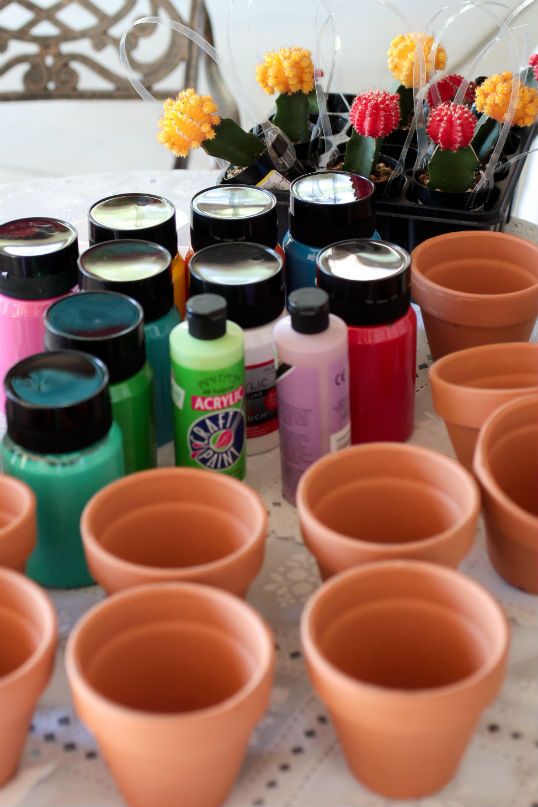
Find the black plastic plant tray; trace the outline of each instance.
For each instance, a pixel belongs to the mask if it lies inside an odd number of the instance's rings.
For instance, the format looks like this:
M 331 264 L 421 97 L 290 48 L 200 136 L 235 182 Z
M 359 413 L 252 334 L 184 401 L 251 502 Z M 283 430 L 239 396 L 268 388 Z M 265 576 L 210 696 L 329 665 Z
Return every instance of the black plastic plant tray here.
M 455 209 L 425 204 L 413 200 L 413 185 L 410 171 L 407 172 L 405 183 L 398 196 L 385 199 L 381 196 L 376 199 L 376 216 L 377 228 L 382 238 L 396 243 L 409 251 L 428 238 L 458 230 L 479 230 L 502 231 L 510 218 L 511 208 L 517 186 L 526 158 L 524 157 L 509 166 L 507 175 L 495 183 L 489 194 L 484 205 L 476 209 Z M 512 132 L 510 136 L 511 145 L 510 152 L 501 155 L 509 159 L 528 150 L 533 140 L 538 133 L 538 123 L 533 126 Z
M 407 172 L 404 185 L 397 196 L 385 199 L 381 196 L 376 197 L 376 215 L 377 229 L 382 238 L 397 244 L 410 251 L 417 245 L 428 238 L 459 230 L 479 230 L 502 231 L 510 218 L 511 208 L 518 182 L 526 160 L 525 156 L 509 166 L 507 175 L 495 183 L 482 207 L 473 209 L 457 209 L 423 204 L 412 199 L 411 171 Z M 513 131 L 508 138 L 509 147 L 501 156 L 509 159 L 528 150 L 538 133 L 538 123 L 531 127 Z M 289 191 L 276 191 L 279 229 L 280 241 L 289 227 Z M 400 149 L 392 145 L 383 149 L 390 156 L 397 157 Z

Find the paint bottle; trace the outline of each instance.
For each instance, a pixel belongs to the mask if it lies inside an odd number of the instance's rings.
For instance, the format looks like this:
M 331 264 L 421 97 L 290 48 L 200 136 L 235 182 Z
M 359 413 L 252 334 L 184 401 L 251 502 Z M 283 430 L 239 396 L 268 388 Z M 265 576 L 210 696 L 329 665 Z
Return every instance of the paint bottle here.
M 375 231 L 374 185 L 368 178 L 342 171 L 325 171 L 302 176 L 295 180 L 290 186 L 290 219 L 289 230 L 283 241 L 286 257 L 286 290 L 288 295 L 299 288 L 316 286 L 316 260 L 320 249 L 338 241 L 354 238 L 371 238 Z
M 219 185 L 202 190 L 196 194 L 191 201 L 190 222 L 191 249 L 186 258 L 188 263 L 192 254 L 208 246 L 230 242 L 250 242 L 260 244 L 278 250 L 278 227 L 276 199 L 273 193 L 264 189 L 247 185 Z
M 144 311 L 146 354 L 154 375 L 154 408 L 157 442 L 159 447 L 173 440 L 173 418 L 170 388 L 170 360 L 169 337 L 171 331 L 180 321 L 180 316 L 174 305 L 170 268 L 171 260 L 170 254 L 165 248 L 147 241 L 127 239 L 106 242 L 94 245 L 82 254 L 79 260 L 79 285 L 82 291 L 96 290 L 115 291 L 135 299 Z
M 56 219 L 35 217 L 15 220 L 0 225 L 0 383 L 11 366 L 27 356 L 44 350 L 44 332 L 43 315 L 51 303 L 73 290 L 77 283 L 77 267 L 78 251 L 77 232 L 70 224 Z M 5 399 L 3 386 L 0 390 L 0 417 L 4 411 Z
M 178 251 L 178 244 L 176 224 L 176 210 L 172 202 L 165 198 L 147 193 L 125 193 L 107 197 L 95 203 L 90 209 L 88 216 L 89 245 L 117 239 L 138 239 L 150 241 L 164 247 L 173 257 L 171 267 L 175 303 L 183 319 L 185 315 L 186 287 L 186 274 L 185 263 Z
M 45 347 L 49 350 L 63 350 L 67 349 L 83 351 L 101 359 L 108 369 L 110 381 L 109 387 L 113 418 L 122 431 L 125 470 L 126 474 L 155 467 L 157 462 L 155 430 L 153 414 L 153 373 L 146 360 L 143 309 L 136 301 L 121 294 L 103 291 L 99 292 L 87 292 L 70 296 L 53 304 L 45 314 Z
M 349 345 L 352 443 L 376 441 L 406 441 L 413 431 L 416 372 L 416 342 L 417 336 L 416 315 L 410 304 L 410 258 L 407 252 L 396 245 L 381 241 L 363 240 L 353 240 L 328 246 L 318 257 L 318 286 L 329 293 L 331 312 L 341 317 L 348 325 Z
M 37 501 L 37 545 L 27 563 L 27 574 L 42 585 L 60 588 L 80 587 L 93 582 L 86 565 L 79 529 L 81 513 L 89 499 L 100 489 L 123 475 L 124 469 L 121 431 L 113 421 L 108 386 L 108 371 L 101 361 L 87 354 L 75 351 L 43 352 L 26 358 L 10 369 L 5 379 L 7 431 L 2 444 L 2 459 L 5 473 L 26 482 L 34 491 Z
M 274 337 L 277 356 L 277 394 L 279 410 L 280 443 L 283 496 L 294 505 L 299 476 L 314 462 L 325 454 L 348 446 L 350 441 L 348 363 L 348 338 L 346 325 L 340 318 L 329 313 L 329 298 L 325 292 L 316 288 L 307 288 L 294 291 L 288 298 L 289 316 L 280 320 L 274 327 Z
M 244 330 L 245 350 L 245 389 L 247 428 L 247 455 L 253 455 L 272 449 L 278 445 L 278 418 L 276 394 L 276 376 L 273 339 L 273 328 L 276 321 L 283 313 L 285 299 L 283 269 L 283 263 L 279 254 L 266 246 L 245 242 L 241 243 L 227 243 L 206 247 L 193 255 L 190 264 L 190 296 L 205 293 L 219 294 L 227 300 L 227 318 L 240 326 Z
M 176 327 L 170 336 L 172 367 L 172 391 L 174 406 L 176 464 L 219 471 L 243 480 L 246 470 L 246 435 L 244 385 L 244 341 L 242 329 L 235 323 L 227 321 L 227 308 L 225 298 L 212 294 L 200 294 L 187 300 L 187 321 Z

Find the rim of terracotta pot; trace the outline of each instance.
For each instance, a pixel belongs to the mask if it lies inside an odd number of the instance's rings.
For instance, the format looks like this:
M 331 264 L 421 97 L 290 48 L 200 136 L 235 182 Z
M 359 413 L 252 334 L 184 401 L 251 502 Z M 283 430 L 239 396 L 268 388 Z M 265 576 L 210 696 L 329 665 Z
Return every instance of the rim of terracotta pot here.
M 538 344 L 527 342 L 510 342 L 476 346 L 450 353 L 436 360 L 428 370 L 434 399 L 434 406 L 438 414 L 452 422 L 471 427 L 482 422 L 483 415 L 474 416 L 466 408 L 471 398 L 481 407 L 490 405 L 499 397 L 499 406 L 504 403 L 507 396 L 512 398 L 538 392 Z M 498 356 L 506 359 L 507 375 L 513 368 L 513 360 L 514 352 L 528 355 L 535 360 L 536 384 L 522 387 L 501 387 L 497 386 L 479 387 L 469 383 L 447 379 L 444 374 L 457 369 L 459 365 L 470 360 L 476 360 L 479 369 L 481 357 Z
M 538 394 L 531 394 L 522 396 L 503 405 L 494 411 L 484 423 L 479 433 L 474 455 L 473 468 L 481 484 L 489 494 L 522 523 L 531 530 L 538 528 L 538 518 L 523 508 L 505 493 L 494 477 L 488 455 L 488 450 L 492 433 L 499 423 L 516 411 L 528 409 L 533 420 L 529 419 L 529 424 L 537 422 L 538 402 Z
M 181 468 L 168 467 L 147 470 L 126 476 L 112 482 L 93 496 L 84 509 L 81 518 L 81 533 L 84 547 L 89 546 L 94 555 L 110 568 L 148 578 L 150 584 L 157 574 L 165 582 L 181 582 L 181 577 L 189 578 L 195 575 L 227 569 L 252 551 L 254 547 L 265 541 L 268 530 L 268 516 L 266 508 L 259 494 L 245 483 L 230 476 L 214 471 L 191 468 Z M 197 565 L 172 567 L 150 566 L 122 558 L 105 548 L 95 536 L 89 524 L 95 509 L 100 508 L 120 490 L 143 485 L 146 478 L 177 477 L 179 492 L 182 479 L 192 479 L 207 480 L 209 473 L 214 484 L 229 488 L 231 497 L 243 495 L 250 500 L 254 509 L 258 509 L 258 524 L 251 530 L 248 540 L 236 549 L 221 558 Z
M 232 709 L 253 694 L 262 683 L 274 665 L 274 638 L 270 629 L 260 614 L 250 605 L 230 592 L 200 583 L 182 582 L 163 582 L 136 586 L 111 595 L 90 609 L 75 625 L 68 639 L 65 654 L 65 666 L 70 684 L 98 705 L 123 717 L 135 719 L 137 723 L 146 722 L 167 724 L 180 721 L 184 724 L 212 718 Z M 187 591 L 194 592 L 213 601 L 216 607 L 239 610 L 242 619 L 250 620 L 250 628 L 256 631 L 261 651 L 262 658 L 249 680 L 238 690 L 217 704 L 187 712 L 161 712 L 138 709 L 120 704 L 102 694 L 88 681 L 77 654 L 79 650 L 78 646 L 86 630 L 91 629 L 92 624 L 106 617 L 107 611 L 113 611 L 132 600 L 147 596 L 160 596 L 166 590 L 180 592 Z
M 402 551 L 409 552 L 426 548 L 433 548 L 442 543 L 455 531 L 459 529 L 473 518 L 477 518 L 480 511 L 480 496 L 479 489 L 472 475 L 457 460 L 424 447 L 393 442 L 376 442 L 351 446 L 340 451 L 327 454 L 311 466 L 300 479 L 297 491 L 297 507 L 300 519 L 303 513 L 320 527 L 330 540 L 348 548 L 359 547 L 363 550 L 373 551 L 377 548 L 382 549 L 384 553 L 393 554 L 395 559 L 402 556 Z M 307 500 L 305 490 L 320 473 L 327 473 L 330 479 L 330 467 L 340 462 L 348 456 L 355 454 L 367 456 L 381 451 L 389 451 L 394 453 L 396 463 L 398 454 L 419 457 L 438 464 L 460 478 L 467 491 L 467 510 L 458 520 L 441 532 L 429 537 L 403 543 L 368 541 L 344 535 L 333 529 L 320 520 Z M 395 472 L 394 479 L 406 479 Z
M 406 560 L 384 560 L 348 569 L 334 576 L 313 593 L 306 604 L 301 617 L 300 634 L 305 654 L 324 675 L 328 675 L 345 686 L 353 685 L 376 695 L 403 697 L 411 701 L 434 699 L 440 696 L 454 694 L 472 687 L 487 677 L 501 664 L 509 646 L 510 633 L 507 620 L 501 607 L 490 593 L 482 586 L 470 578 L 453 569 L 437 564 L 424 561 Z M 411 573 L 421 573 L 430 577 L 442 578 L 463 589 L 471 590 L 475 597 L 479 597 L 497 621 L 499 630 L 495 647 L 489 655 L 488 660 L 472 673 L 453 683 L 420 689 L 406 689 L 382 686 L 368 682 L 347 674 L 329 660 L 319 648 L 315 629 L 312 624 L 318 610 L 323 607 L 323 601 L 341 588 L 346 586 L 349 580 L 356 579 L 356 589 L 360 589 L 360 579 L 373 574 L 383 574 L 385 569 L 389 571 L 397 569 L 400 574 Z
M 504 306 L 504 313 L 499 320 L 499 310 L 492 314 L 490 327 L 500 327 L 517 322 L 526 318 L 518 312 L 517 316 L 511 313 L 510 304 L 517 305 L 529 298 L 529 305 L 538 292 L 538 276 L 534 276 L 534 282 L 523 288 L 510 292 L 483 294 L 472 292 L 462 292 L 437 283 L 429 278 L 416 263 L 423 255 L 437 246 L 456 240 L 461 241 L 462 256 L 465 254 L 464 239 L 498 240 L 502 239 L 505 243 L 524 248 L 535 254 L 538 262 L 538 245 L 514 235 L 502 232 L 473 230 L 447 233 L 427 239 L 413 249 L 411 256 L 411 277 L 415 292 L 426 294 L 426 299 L 416 301 L 428 313 L 437 316 L 438 312 L 434 302 L 441 295 L 446 305 L 450 305 L 452 313 L 451 321 L 469 326 L 469 307 L 477 303 L 483 303 L 486 299 L 491 303 Z M 522 267 L 531 280 L 532 272 L 528 272 Z M 533 312 L 529 312 L 529 318 L 536 311 L 533 305 Z
M 20 498 L 20 505 L 18 514 L 11 519 L 8 524 L 0 527 L 0 545 L 4 538 L 7 538 L 12 532 L 20 527 L 26 521 L 34 516 L 36 509 L 36 500 L 35 495 L 30 487 L 25 483 L 15 478 L 0 473 L 0 492 L 4 489 L 8 490 L 11 496 L 16 496 Z
M 28 658 L 19 666 L 6 675 L 0 677 L 0 690 L 12 684 L 29 673 L 35 666 L 39 664 L 56 643 L 57 637 L 57 619 L 55 610 L 47 594 L 34 582 L 20 573 L 7 568 L 0 567 L 0 605 L 2 604 L 3 594 L 7 587 L 19 591 L 24 598 L 30 598 L 36 606 L 42 620 L 42 625 L 39 631 L 39 640 L 37 646 Z M 31 626 L 35 628 L 35 622 Z

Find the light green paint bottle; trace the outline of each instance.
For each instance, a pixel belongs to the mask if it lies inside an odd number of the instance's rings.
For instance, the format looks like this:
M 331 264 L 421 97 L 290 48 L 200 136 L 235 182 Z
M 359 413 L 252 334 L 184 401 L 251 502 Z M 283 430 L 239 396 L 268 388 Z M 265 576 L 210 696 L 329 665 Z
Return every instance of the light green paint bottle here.
M 219 471 L 243 480 L 246 473 L 246 444 L 244 378 L 244 338 L 242 328 L 227 319 L 227 307 L 225 299 L 219 295 L 202 294 L 192 297 L 187 303 L 187 321 L 175 327 L 170 336 L 170 345 L 172 368 L 172 396 L 174 404 L 174 421 L 176 464 Z

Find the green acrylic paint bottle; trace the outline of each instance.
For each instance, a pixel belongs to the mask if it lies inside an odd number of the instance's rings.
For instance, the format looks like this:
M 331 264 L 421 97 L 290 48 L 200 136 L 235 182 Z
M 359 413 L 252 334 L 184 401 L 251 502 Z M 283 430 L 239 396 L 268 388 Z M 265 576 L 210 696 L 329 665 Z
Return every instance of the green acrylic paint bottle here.
M 146 359 L 143 310 L 136 301 L 122 294 L 110 291 L 81 292 L 60 300 L 52 305 L 45 314 L 45 346 L 47 350 L 76 350 L 88 353 L 102 360 L 109 372 L 112 416 L 122 431 L 125 468 L 127 474 L 155 467 L 157 463 L 157 452 L 153 408 L 153 373 Z
M 237 325 L 227 320 L 227 306 L 224 297 L 212 294 L 199 294 L 187 301 L 187 321 L 175 327 L 170 336 L 170 344 L 172 368 L 172 396 L 174 404 L 174 420 L 176 464 L 218 471 L 244 480 L 246 469 L 246 444 L 244 344 L 243 330 Z
M 79 527 L 82 510 L 96 492 L 125 474 L 121 431 L 112 418 L 108 370 L 100 360 L 83 352 L 65 350 L 42 353 L 25 358 L 9 370 L 5 379 L 7 430 L 2 442 L 1 453 L 5 473 L 26 482 L 34 492 L 37 502 L 37 544 L 28 561 L 27 574 L 42 585 L 57 588 L 69 588 L 89 585 L 93 582 L 86 564 Z

